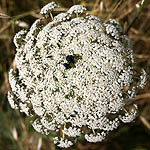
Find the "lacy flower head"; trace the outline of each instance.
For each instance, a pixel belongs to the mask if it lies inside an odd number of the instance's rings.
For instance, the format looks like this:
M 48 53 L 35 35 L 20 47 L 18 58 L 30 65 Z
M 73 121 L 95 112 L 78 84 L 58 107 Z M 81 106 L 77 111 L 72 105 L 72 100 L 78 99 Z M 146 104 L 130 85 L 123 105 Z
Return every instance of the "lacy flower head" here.
M 122 28 L 118 22 L 113 19 L 110 19 L 106 22 L 95 16 L 88 15 L 85 7 L 78 5 L 73 6 L 66 12 L 52 17 L 52 12 L 55 7 L 58 7 L 53 1 L 41 9 L 41 18 L 36 20 L 28 31 L 23 30 L 16 34 L 14 38 L 14 42 L 16 47 L 16 53 L 15 58 L 16 64 L 16 68 L 9 71 L 9 80 L 11 87 L 11 91 L 8 92 L 8 99 L 12 108 L 17 109 L 24 113 L 32 119 L 31 123 L 34 129 L 39 132 L 46 135 L 54 133 L 54 142 L 57 146 L 67 148 L 74 144 L 78 136 L 84 136 L 87 141 L 92 142 L 99 142 L 105 139 L 108 133 L 117 128 L 118 128 L 121 123 L 128 123 L 134 120 L 137 114 L 137 106 L 133 102 L 134 99 L 139 88 L 143 88 L 146 82 L 146 73 L 143 69 L 138 76 L 135 71 L 135 64 L 131 42 L 127 36 L 123 34 Z

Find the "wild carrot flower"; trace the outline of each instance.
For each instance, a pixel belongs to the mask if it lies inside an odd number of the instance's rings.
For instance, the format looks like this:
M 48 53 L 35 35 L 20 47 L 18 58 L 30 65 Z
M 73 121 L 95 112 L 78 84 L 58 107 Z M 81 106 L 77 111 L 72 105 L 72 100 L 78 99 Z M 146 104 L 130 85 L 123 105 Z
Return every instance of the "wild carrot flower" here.
M 100 18 L 86 14 L 86 8 L 80 5 L 76 5 L 72 7 L 65 13 L 61 13 L 51 19 L 51 21 L 45 25 L 44 20 L 51 16 L 52 11 L 57 5 L 53 2 L 52 2 L 42 8 L 41 14 L 46 16 L 35 21 L 28 32 L 23 30 L 16 34 L 14 38 L 14 42 L 16 47 L 16 54 L 15 58 L 16 64 L 16 69 L 11 69 L 9 73 L 9 80 L 12 91 L 8 92 L 8 99 L 12 108 L 17 109 L 29 116 L 33 118 L 32 126 L 39 132 L 46 135 L 50 134 L 53 130 L 56 134 L 54 138 L 54 143 L 61 147 L 70 147 L 76 141 L 75 139 L 82 134 L 84 135 L 86 140 L 90 142 L 98 142 L 104 140 L 109 132 L 117 128 L 121 122 L 127 123 L 135 119 L 137 112 L 137 107 L 135 104 L 130 108 L 126 107 L 132 103 L 136 95 L 138 88 L 143 88 L 146 82 L 146 73 L 143 69 L 138 81 L 134 67 L 135 63 L 131 41 L 127 36 L 123 34 L 121 25 L 113 19 L 109 19 L 105 24 Z

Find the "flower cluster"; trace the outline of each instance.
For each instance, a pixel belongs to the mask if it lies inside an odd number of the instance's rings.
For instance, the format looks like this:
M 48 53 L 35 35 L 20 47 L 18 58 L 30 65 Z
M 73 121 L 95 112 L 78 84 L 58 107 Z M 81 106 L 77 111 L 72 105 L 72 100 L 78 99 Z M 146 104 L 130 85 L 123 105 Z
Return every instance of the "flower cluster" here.
M 34 118 L 32 124 L 35 130 L 46 135 L 50 134 L 52 131 L 56 133 L 56 137 L 54 139 L 54 143 L 61 147 L 69 147 L 74 144 L 76 138 L 82 134 L 84 135 L 86 140 L 92 142 L 98 142 L 103 140 L 109 132 L 117 128 L 121 122 L 127 123 L 135 119 L 137 112 L 137 107 L 135 104 L 130 108 L 126 107 L 132 103 L 136 95 L 138 88 L 144 87 L 146 80 L 146 73 L 143 69 L 138 81 L 134 67 L 135 63 L 133 55 L 132 45 L 127 36 L 123 34 L 121 26 L 117 21 L 110 19 L 105 23 L 96 16 L 88 15 L 85 7 L 78 5 L 73 6 L 65 13 L 61 13 L 54 17 L 50 23 L 44 24 L 44 20 L 46 20 L 49 15 L 48 15 L 57 5 L 53 2 L 52 2 L 41 9 L 41 14 L 46 16 L 35 21 L 28 32 L 26 31 L 21 31 L 14 36 L 14 41 L 17 53 L 15 57 L 16 65 L 16 69 L 11 69 L 9 73 L 9 81 L 11 86 L 11 90 L 8 94 L 8 99 L 12 108 L 17 109 Z

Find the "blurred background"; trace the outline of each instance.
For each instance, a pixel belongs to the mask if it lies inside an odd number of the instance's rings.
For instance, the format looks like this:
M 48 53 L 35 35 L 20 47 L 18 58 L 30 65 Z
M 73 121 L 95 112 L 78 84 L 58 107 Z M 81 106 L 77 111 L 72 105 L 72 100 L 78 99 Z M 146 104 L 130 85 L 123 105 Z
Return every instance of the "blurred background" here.
M 146 87 L 138 92 L 135 102 L 139 107 L 139 115 L 133 123 L 121 125 L 118 129 L 111 133 L 109 135 L 103 142 L 94 144 L 86 142 L 83 137 L 79 137 L 78 142 L 72 147 L 67 150 L 150 150 L 150 82 L 149 78 L 150 72 L 150 0 L 79 0 L 53 0 L 63 7 L 55 10 L 54 15 L 67 10 L 71 6 L 75 4 L 81 4 L 87 7 L 89 14 L 95 15 L 100 17 L 104 20 L 107 20 L 109 18 L 113 18 L 117 20 L 122 24 L 124 32 L 128 35 L 133 42 L 134 52 L 136 59 L 136 68 L 139 72 L 143 66 L 148 74 L 148 82 Z M 59 150 L 60 148 L 55 147 L 52 141 L 52 137 L 47 137 L 37 133 L 30 125 L 29 118 L 15 110 L 12 110 L 8 102 L 7 97 L 7 92 L 9 89 L 8 76 L 8 72 L 10 68 L 14 65 L 15 47 L 13 43 L 13 38 L 16 32 L 24 28 L 28 29 L 35 20 L 40 17 L 39 13 L 40 9 L 47 3 L 51 2 L 51 0 L 0 0 L 0 150 Z

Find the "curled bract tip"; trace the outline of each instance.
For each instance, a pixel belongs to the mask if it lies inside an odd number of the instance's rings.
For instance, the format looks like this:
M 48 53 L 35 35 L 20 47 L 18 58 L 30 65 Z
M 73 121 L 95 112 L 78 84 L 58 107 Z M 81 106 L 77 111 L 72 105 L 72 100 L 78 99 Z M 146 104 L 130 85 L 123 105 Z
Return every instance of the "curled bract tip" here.
M 49 3 L 42 8 L 40 12 L 40 14 L 44 15 L 47 19 L 49 17 L 51 12 L 52 12 L 54 8 L 58 8 L 60 6 L 58 5 L 54 2 L 51 2 Z

